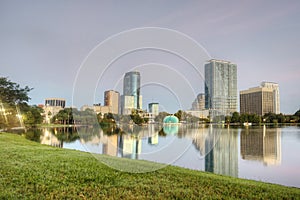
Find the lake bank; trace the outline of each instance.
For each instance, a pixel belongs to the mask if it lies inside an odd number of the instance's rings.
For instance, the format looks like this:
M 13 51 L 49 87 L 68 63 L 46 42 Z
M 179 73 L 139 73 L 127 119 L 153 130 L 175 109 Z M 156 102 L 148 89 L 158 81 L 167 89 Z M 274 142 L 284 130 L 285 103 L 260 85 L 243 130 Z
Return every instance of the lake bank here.
M 156 171 L 141 174 L 133 173 L 127 173 L 111 169 L 95 159 L 91 154 L 73 150 L 61 149 L 36 143 L 14 134 L 2 133 L 0 136 L 0 161 L 1 165 L 0 172 L 0 192 L 1 190 L 0 198 L 28 198 L 33 199 L 54 198 L 58 199 L 65 198 L 96 198 L 117 199 L 154 198 L 158 199 L 165 198 L 185 198 L 189 199 L 194 198 L 241 198 L 245 199 L 262 198 L 266 199 L 275 198 L 284 198 L 288 199 L 299 198 L 300 194 L 300 189 L 265 183 L 234 178 L 169 166 Z M 132 163 L 133 161 L 127 159 L 113 158 L 101 154 L 105 159 L 110 159 L 121 164 Z M 143 163 L 150 166 L 154 163 L 144 162 Z M 138 163 L 143 161 L 134 161 Z

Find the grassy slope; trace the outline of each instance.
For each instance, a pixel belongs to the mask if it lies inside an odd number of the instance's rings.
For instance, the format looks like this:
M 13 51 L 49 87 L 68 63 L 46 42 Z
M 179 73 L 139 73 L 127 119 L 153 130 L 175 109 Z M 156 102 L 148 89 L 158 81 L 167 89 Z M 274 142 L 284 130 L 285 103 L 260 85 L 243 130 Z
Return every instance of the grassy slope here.
M 41 199 L 45 198 L 50 199 L 74 198 L 83 199 L 117 199 L 154 198 L 158 199 L 167 198 L 178 199 L 220 198 L 275 199 L 279 198 L 292 199 L 300 199 L 300 189 L 286 187 L 270 184 L 227 177 L 169 166 L 153 172 L 140 174 L 120 172 L 110 168 L 95 159 L 91 154 L 72 150 L 61 149 L 43 145 L 29 141 L 20 136 L 6 133 L 0 133 L 0 199 L 12 198 L 17 199 L 23 198 L 37 199 Z M 125 159 L 112 159 L 107 156 L 103 156 L 106 160 L 110 160 L 119 164 L 129 164 L 133 162 Z M 152 163 L 142 162 L 145 164 L 152 165 Z

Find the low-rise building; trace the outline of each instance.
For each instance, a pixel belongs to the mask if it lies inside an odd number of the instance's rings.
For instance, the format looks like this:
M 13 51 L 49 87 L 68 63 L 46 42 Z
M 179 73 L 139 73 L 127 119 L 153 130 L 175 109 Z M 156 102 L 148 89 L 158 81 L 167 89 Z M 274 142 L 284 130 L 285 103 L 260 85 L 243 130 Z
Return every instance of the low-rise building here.
M 45 123 L 50 123 L 51 120 L 53 116 L 55 116 L 60 110 L 64 109 L 66 104 L 66 100 L 62 98 L 49 98 L 45 99 L 45 104 L 43 108 L 44 110 L 45 119 Z

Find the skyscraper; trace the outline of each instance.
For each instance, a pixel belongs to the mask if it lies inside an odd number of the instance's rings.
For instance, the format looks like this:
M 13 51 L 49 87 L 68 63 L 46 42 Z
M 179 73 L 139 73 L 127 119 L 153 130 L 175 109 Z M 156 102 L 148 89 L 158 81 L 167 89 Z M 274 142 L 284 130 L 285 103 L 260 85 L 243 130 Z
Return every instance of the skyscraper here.
M 279 87 L 278 83 L 268 82 L 262 82 L 260 87 L 269 88 L 273 90 L 274 106 L 274 113 L 276 114 L 280 114 L 280 102 Z
M 159 114 L 159 103 L 149 103 L 148 105 L 149 111 L 148 116 L 149 114 L 149 123 L 151 123 L 155 121 L 155 119 L 154 121 L 155 117 Z
M 110 108 L 110 112 L 114 114 L 118 114 L 119 112 L 119 100 L 120 96 L 119 92 L 112 90 L 107 90 L 109 91 L 105 91 L 104 96 L 104 102 L 105 106 L 109 106 Z
M 159 103 L 149 103 L 148 105 L 149 109 L 149 113 L 151 113 L 155 116 L 157 116 L 159 113 Z
M 205 108 L 205 94 L 201 93 L 197 95 L 197 97 L 192 104 L 192 109 L 190 110 L 197 110 L 195 111 L 204 110 Z
M 205 66 L 205 108 L 211 110 L 213 116 L 222 115 L 232 115 L 230 114 L 237 111 L 237 65 L 228 61 L 219 60 L 211 59 Z
M 277 83 L 263 82 L 262 81 L 261 86 L 257 87 L 251 88 L 247 90 L 240 91 L 240 113 L 249 113 L 256 114 L 261 116 L 269 112 L 279 114 L 280 112 L 279 87 Z
M 130 71 L 132 72 L 127 72 L 124 77 L 123 86 L 122 108 L 122 110 L 126 110 L 126 103 L 124 100 L 128 99 L 127 96 L 132 96 L 133 98 L 133 108 L 136 109 L 142 109 L 142 97 L 140 94 L 140 73 L 136 71 Z

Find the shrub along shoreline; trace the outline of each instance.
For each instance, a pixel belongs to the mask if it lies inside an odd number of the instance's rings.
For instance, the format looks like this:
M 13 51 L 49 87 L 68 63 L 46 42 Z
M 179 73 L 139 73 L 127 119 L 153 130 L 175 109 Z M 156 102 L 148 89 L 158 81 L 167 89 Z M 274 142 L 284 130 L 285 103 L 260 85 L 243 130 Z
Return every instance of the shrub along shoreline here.
M 0 133 L 0 199 L 101 199 L 181 199 L 220 198 L 263 199 L 300 199 L 300 189 L 255 181 L 235 178 L 170 166 L 152 172 L 144 173 L 128 173 L 115 170 L 103 164 L 97 160 L 89 153 L 74 150 L 62 149 L 44 145 L 30 141 L 19 135 L 7 133 Z M 133 162 L 132 160 L 121 158 L 113 158 L 103 155 L 98 155 L 108 160 L 116 162 L 120 165 Z M 136 165 L 140 162 L 149 166 L 154 165 L 152 162 L 134 161 Z

